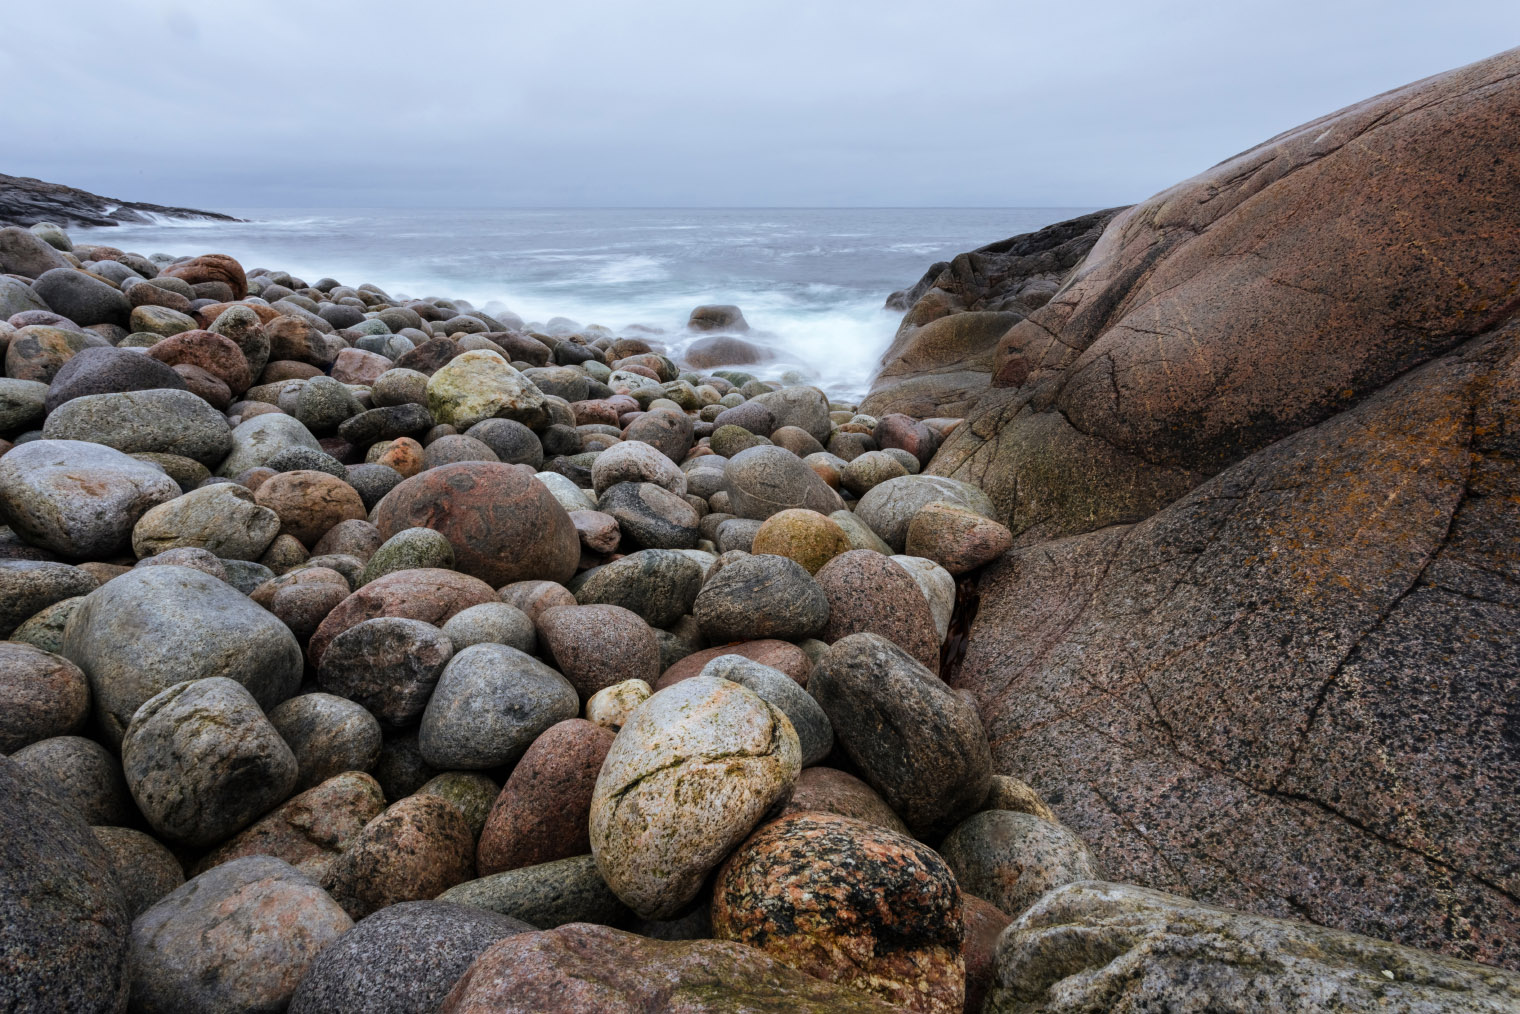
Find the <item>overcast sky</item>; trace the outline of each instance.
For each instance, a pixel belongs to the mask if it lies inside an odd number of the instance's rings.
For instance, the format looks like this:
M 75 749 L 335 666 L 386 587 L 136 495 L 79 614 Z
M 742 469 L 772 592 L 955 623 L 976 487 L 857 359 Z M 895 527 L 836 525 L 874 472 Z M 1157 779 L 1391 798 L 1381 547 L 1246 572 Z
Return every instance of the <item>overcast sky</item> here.
M 1210 2 L 959 0 L 645 0 L 258 2 L 134 0 L 15 3 L 0 18 L 0 171 L 68 183 L 113 197 L 213 208 L 358 206 L 1103 206 L 1141 199 L 1286 128 L 1374 93 L 1520 44 L 1520 0 Z

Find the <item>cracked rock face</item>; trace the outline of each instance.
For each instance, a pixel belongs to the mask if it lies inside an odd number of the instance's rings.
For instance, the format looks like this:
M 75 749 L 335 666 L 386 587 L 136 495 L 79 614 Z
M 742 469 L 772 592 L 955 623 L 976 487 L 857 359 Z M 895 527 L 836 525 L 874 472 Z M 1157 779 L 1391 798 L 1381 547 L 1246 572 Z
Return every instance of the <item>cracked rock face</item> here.
M 1520 615 L 1520 463 L 1514 431 L 1520 412 L 1520 324 L 1500 330 L 1411 373 L 1349 411 L 1261 450 L 1147 520 L 1013 551 L 988 570 L 959 683 L 976 694 L 999 768 L 1025 778 L 1092 848 L 1109 876 L 1267 915 L 1295 917 L 1493 964 L 1520 966 L 1520 799 L 1502 787 L 1520 784 L 1515 715 L 1515 633 Z
M 746 688 L 716 677 L 696 676 L 655 694 L 623 725 L 607 755 L 592 794 L 590 836 L 593 854 L 606 882 L 627 905 L 644 918 L 669 919 L 697 896 L 707 875 L 776 803 L 785 801 L 801 769 L 801 750 L 797 734 L 783 713 Z
M 1520 150 L 1512 142 L 1512 124 L 1520 109 L 1520 51 L 1514 51 L 1386 93 L 1291 130 L 1125 211 L 1112 221 L 1062 292 L 1006 333 L 996 349 L 993 386 L 941 450 L 930 471 L 980 483 L 1016 535 L 1054 537 L 1142 519 L 1257 449 L 1351 406 L 1410 368 L 1496 326 L 1515 312 L 1514 264 L 1520 261 Z
M 1002 934 L 996 952 L 996 978 L 983 1009 L 989 1014 L 1086 1014 L 1097 1009 L 1113 1014 L 1220 1009 L 1219 998 L 1229 997 L 1228 1010 L 1241 1014 L 1295 1014 L 1302 1011 L 1332 1011 L 1354 1014 L 1414 1010 L 1427 1014 L 1499 1014 L 1520 1008 L 1520 976 L 1340 931 L 1213 908 L 1179 897 L 1128 885 L 1091 881 L 1069 885 L 1052 892 Z

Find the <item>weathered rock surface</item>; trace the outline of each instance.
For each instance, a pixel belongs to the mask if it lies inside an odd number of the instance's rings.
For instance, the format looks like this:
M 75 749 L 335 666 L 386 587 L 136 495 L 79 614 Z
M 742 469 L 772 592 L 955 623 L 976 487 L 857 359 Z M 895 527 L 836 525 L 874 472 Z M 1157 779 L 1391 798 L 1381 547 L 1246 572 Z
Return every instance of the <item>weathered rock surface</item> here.
M 550 929 L 569 923 L 596 923 L 606 925 L 624 925 L 634 917 L 605 883 L 592 855 L 585 854 L 491 874 L 459 885 L 442 894 L 439 899 L 509 916 L 541 929 Z
M 461 810 L 437 795 L 407 795 L 372 820 L 327 868 L 319 883 L 356 920 L 400 902 L 432 899 L 473 875 L 474 838 Z
M 1440 1014 L 1498 1014 L 1520 1009 L 1520 975 L 1318 926 L 1236 913 L 1135 886 L 1089 881 L 1055 889 L 1006 930 L 998 943 L 996 977 L 984 1009 L 991 1014 L 1086 1014 L 1097 1009 L 1114 1014 L 1141 1014 L 1148 1011 L 1225 1009 L 1240 1014 L 1296 1014 L 1302 1010 L 1373 1014 L 1393 1010 Z
M 1050 890 L 1070 882 L 1100 879 L 1101 874 L 1084 842 L 1066 828 L 1025 813 L 992 809 L 979 812 L 957 826 L 941 843 L 939 851 L 964 889 L 985 899 L 1012 917 L 1018 917 Z
M 496 591 L 480 580 L 451 571 L 425 568 L 396 572 L 367 584 L 344 600 L 328 614 L 310 638 L 309 653 L 313 664 L 320 665 L 328 646 L 342 632 L 366 620 L 384 617 L 396 617 L 415 620 L 434 626 L 440 625 L 464 609 L 486 602 L 500 601 Z
M 623 725 L 604 762 L 593 793 L 589 835 L 597 864 L 610 888 L 637 913 L 651 919 L 674 916 L 697 895 L 708 872 L 751 830 L 764 813 L 788 794 L 800 770 L 800 744 L 786 715 L 747 689 L 722 679 L 698 676 L 654 695 Z
M 5 860 L 0 865 L 0 1007 L 21 1014 L 46 1014 L 53 1011 L 77 1011 L 83 1014 L 118 1014 L 126 1008 L 128 989 L 128 935 L 130 919 L 108 855 L 82 819 L 10 760 L 0 757 L 0 837 L 5 841 Z
M 367 773 L 353 771 L 339 774 L 284 803 L 203 857 L 194 869 L 196 873 L 247 855 L 267 855 L 280 859 L 313 879 L 320 879 L 334 859 L 347 849 L 364 827 L 386 807 L 380 785 Z
M 469 967 L 439 1010 L 440 1014 L 555 1014 L 585 1011 L 635 1011 L 660 1010 L 693 1014 L 882 1014 L 898 1008 L 793 970 L 754 948 L 718 940 L 659 941 L 601 926 L 574 924 L 548 931 L 519 934 L 492 945 Z
M 1258 452 L 1144 522 L 1018 549 L 990 568 L 959 683 L 977 695 L 1000 770 L 1017 774 L 1058 806 L 1062 819 L 1092 847 L 1108 876 L 1269 915 L 1292 916 L 1496 964 L 1520 965 L 1520 809 L 1515 796 L 1483 787 L 1520 783 L 1520 758 L 1501 702 L 1513 699 L 1520 549 L 1514 541 L 1520 462 L 1508 431 L 1520 410 L 1520 329 L 1512 326 L 1411 373 L 1353 409 Z
M 443 770 L 473 770 L 513 765 L 545 730 L 578 714 L 580 701 L 573 686 L 564 676 L 523 652 L 501 644 L 473 644 L 453 656 L 443 670 L 422 714 L 418 743 L 426 762 Z
M 763 825 L 721 866 L 715 881 L 712 908 L 713 936 L 756 946 L 793 968 L 914 1011 L 959 1014 L 964 1000 L 962 896 L 952 872 L 932 849 L 902 834 L 836 814 L 800 813 Z

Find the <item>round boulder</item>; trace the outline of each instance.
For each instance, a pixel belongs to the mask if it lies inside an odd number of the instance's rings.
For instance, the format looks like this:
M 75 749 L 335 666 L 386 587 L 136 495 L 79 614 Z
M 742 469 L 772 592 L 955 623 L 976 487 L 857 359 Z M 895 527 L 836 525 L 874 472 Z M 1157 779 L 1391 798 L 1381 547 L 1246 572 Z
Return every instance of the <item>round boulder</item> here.
M 724 490 L 728 495 L 730 512 L 741 518 L 763 520 L 783 510 L 806 509 L 826 515 L 844 507 L 839 495 L 811 468 L 788 449 L 772 446 L 756 446 L 738 452 L 724 465 Z
M 1100 867 L 1083 841 L 1066 827 L 1026 813 L 1004 810 L 985 810 L 968 818 L 946 836 L 939 851 L 965 889 L 985 899 L 1015 919 L 1046 894 L 1061 885 L 1079 881 L 1105 879 Z
M 969 483 L 947 477 L 924 475 L 907 475 L 887 480 L 875 486 L 862 496 L 855 509 L 856 515 L 897 552 L 903 552 L 909 526 L 914 516 L 928 504 L 937 501 L 961 507 L 987 518 L 996 519 L 996 510 L 990 499 L 981 489 Z
M 317 683 L 329 693 L 356 703 L 392 728 L 413 724 L 422 716 L 442 672 L 453 656 L 453 645 L 437 627 L 423 621 L 397 616 L 383 616 L 361 621 L 341 632 L 326 646 L 320 658 Z
M 89 685 L 84 673 L 67 659 L 24 643 L 0 640 L 0 698 L 6 705 L 0 712 L 0 754 L 11 754 L 33 742 L 76 732 L 82 728 L 89 712 Z
M 794 640 L 817 636 L 829 621 L 829 601 L 821 587 L 800 564 L 783 556 L 757 555 L 731 559 L 707 581 L 694 602 L 693 613 L 705 638 L 711 643 L 768 639 Z
M 451 887 L 473 877 L 474 839 L 464 816 L 457 807 L 437 795 L 416 795 L 399 800 L 367 824 L 344 853 L 331 862 L 320 883 L 352 918 L 360 918 L 399 902 L 433 899 Z
M 659 673 L 659 644 L 650 626 L 634 612 L 615 605 L 577 605 L 549 608 L 540 613 L 537 622 L 542 642 L 555 664 L 584 699 L 607 687 L 628 679 L 641 679 L 653 684 Z
M 418 739 L 423 758 L 432 766 L 448 770 L 477 770 L 512 765 L 546 729 L 579 713 L 579 699 L 573 686 L 559 673 L 517 649 L 498 644 L 476 644 L 457 653 L 444 669 L 423 713 Z
M 816 581 L 827 597 L 829 608 L 828 622 L 820 638 L 830 644 L 856 633 L 876 633 L 894 642 L 933 672 L 938 672 L 940 643 L 932 612 L 917 582 L 891 559 L 871 550 L 852 550 L 836 557 L 817 572 Z
M 382 733 L 378 722 L 364 707 L 352 701 L 326 693 L 309 693 L 290 698 L 270 711 L 267 719 L 290 748 L 298 764 L 297 791 L 313 787 L 340 773 L 351 771 L 367 772 L 378 760 L 382 743 Z

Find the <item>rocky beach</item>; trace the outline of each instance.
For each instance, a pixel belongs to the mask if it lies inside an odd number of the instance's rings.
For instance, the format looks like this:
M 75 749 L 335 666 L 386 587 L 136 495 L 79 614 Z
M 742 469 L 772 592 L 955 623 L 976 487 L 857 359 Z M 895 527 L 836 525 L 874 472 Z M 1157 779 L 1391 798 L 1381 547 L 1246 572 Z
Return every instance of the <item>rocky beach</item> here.
M 248 264 L 213 248 L 188 257 L 102 245 L 79 229 L 141 214 L 203 216 L 0 175 L 0 1012 L 56 1014 L 908 1011 L 924 1014 L 1513 1014 L 1520 1011 L 1520 154 L 1520 49 L 1361 102 L 1291 130 L 1136 205 L 1094 212 L 960 254 L 886 300 L 903 318 L 865 397 L 850 401 L 784 369 L 738 305 L 696 305 L 679 336 L 486 311 L 467 299 Z

